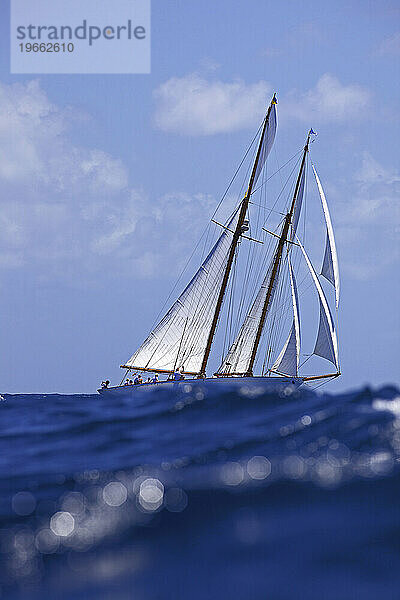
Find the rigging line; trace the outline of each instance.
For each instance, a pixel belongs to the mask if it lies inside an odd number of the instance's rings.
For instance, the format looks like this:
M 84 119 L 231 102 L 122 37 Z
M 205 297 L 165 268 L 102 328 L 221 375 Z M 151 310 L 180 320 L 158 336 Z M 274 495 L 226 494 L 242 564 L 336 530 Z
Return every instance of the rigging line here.
M 278 173 L 283 169 L 295 158 L 300 154 L 303 152 L 304 148 L 302 148 L 291 157 L 287 162 L 278 169 L 271 175 L 259 186 L 253 190 L 251 196 L 250 194 L 250 198 L 254 193 L 260 189 L 271 179 Z M 275 151 L 276 153 L 276 149 L 274 149 Z
M 257 248 L 253 247 L 248 254 L 249 260 L 249 270 L 248 268 L 249 279 L 255 267 L 255 263 L 258 259 L 258 262 L 262 256 L 262 252 L 258 252 Z M 259 225 L 261 217 L 261 205 L 258 205 L 257 212 L 256 224 L 255 228 L 256 230 L 254 235 L 258 233 Z M 267 175 L 268 160 L 264 167 L 262 175 L 264 181 Z M 261 196 L 266 191 L 266 187 L 264 187 L 261 192 Z M 250 228 L 251 226 L 251 220 L 250 222 Z M 246 284 L 246 288 L 248 287 Z
M 337 376 L 332 376 L 334 377 L 328 378 L 326 379 L 317 385 L 313 387 L 309 384 L 306 384 L 314 391 L 319 388 L 333 380 Z M 304 383 L 306 383 L 305 381 Z
M 277 297 L 279 298 L 280 294 L 278 289 L 278 294 L 275 294 L 272 300 L 269 313 L 266 317 L 266 327 L 263 333 L 262 346 L 266 343 L 265 352 L 265 357 L 263 361 L 262 368 L 262 372 L 264 372 L 265 368 L 269 363 L 275 343 L 274 338 L 276 316 L 279 309 L 275 309 L 276 301 Z M 281 284 L 281 280 L 278 278 L 278 284 Z
M 214 218 L 221 205 L 224 200 L 230 189 L 250 150 L 258 136 L 262 128 L 264 123 L 264 118 L 252 140 L 247 148 L 245 153 L 229 183 L 222 196 L 209 221 Z M 155 329 L 154 328 L 157 322 L 166 305 L 170 299 L 183 275 L 187 268 L 195 252 L 200 244 L 208 229 L 210 225 L 210 221 L 206 227 L 202 234 L 189 258 L 181 272 L 177 280 L 168 296 L 154 321 L 151 329 Z
M 223 351 L 222 355 L 225 356 L 225 353 L 230 345 L 232 326 L 233 315 L 233 311 L 234 291 L 236 283 L 237 265 L 237 255 L 235 255 L 233 268 L 232 279 L 230 289 L 229 301 L 228 308 L 228 312 L 226 322 L 225 334 L 224 338 Z
M 289 181 L 291 180 L 292 176 L 296 169 L 298 165 L 301 161 L 301 157 L 299 157 L 299 159 L 295 164 L 292 170 L 287 178 L 285 183 L 281 191 L 278 195 L 273 205 L 274 209 L 276 205 L 283 193 Z M 271 212 L 271 208 L 267 218 L 264 223 L 265 225 L 266 223 L 270 217 Z M 288 198 L 290 194 L 290 189 L 288 192 Z
M 258 129 L 246 151 L 233 176 L 232 177 L 213 214 L 211 218 L 214 218 L 216 214 L 227 194 L 231 186 L 243 164 L 250 150 L 258 136 L 264 124 L 264 118 Z
M 250 286 L 249 281 L 250 277 L 246 280 L 244 288 L 245 290 L 249 291 L 247 302 L 248 304 L 248 308 L 246 312 L 248 313 L 251 308 L 253 302 L 255 301 L 257 293 L 257 289 L 259 289 L 271 268 L 270 264 L 273 259 L 273 253 L 272 249 L 276 250 L 275 249 L 274 242 L 271 238 L 267 250 L 261 263 L 257 268 L 257 270 L 254 274 L 252 282 Z M 244 307 L 244 301 L 243 304 Z
M 157 324 L 159 319 L 164 311 L 166 306 L 175 290 L 182 278 L 188 266 L 199 246 L 203 238 L 206 234 L 211 225 L 211 222 L 208 224 L 194 248 L 186 263 L 180 273 L 168 296 L 164 302 L 153 323 L 151 330 L 153 330 Z
M 278 343 L 282 336 L 283 321 L 282 304 L 282 298 L 284 291 L 287 292 L 287 271 L 284 267 L 284 263 L 281 263 L 281 269 L 283 269 L 283 275 L 278 281 L 278 288 L 275 294 L 272 304 L 271 309 L 275 307 L 275 311 L 272 316 L 272 321 L 273 321 L 269 327 L 271 332 L 270 339 L 271 340 L 270 347 L 271 350 L 270 357 L 272 353 L 272 347 L 276 347 Z
M 290 298 L 285 301 L 281 307 L 274 308 L 274 311 L 271 311 L 272 318 L 279 310 L 279 308 L 282 308 L 282 312 L 281 317 L 285 317 L 290 308 Z M 298 298 L 303 297 L 304 295 L 309 289 L 312 285 L 311 281 L 306 288 L 301 290 L 300 289 L 307 278 L 308 280 L 308 274 L 306 274 L 298 285 Z M 300 370 L 300 368 L 304 363 L 298 366 Z M 314 355 L 310 354 L 308 358 Z M 271 341 L 272 343 L 272 338 Z M 268 352 L 268 347 L 267 350 Z
M 286 181 L 284 186 L 276 199 L 272 209 L 269 209 L 269 214 L 267 218 L 268 219 L 265 219 L 264 223 L 269 219 L 271 212 L 271 210 L 273 210 L 282 194 L 288 182 L 291 178 L 296 168 L 299 161 L 296 161 L 296 162 L 293 168 Z M 301 151 L 298 151 L 288 162 L 297 156 Z M 247 280 L 245 283 L 248 283 L 248 277 Z M 249 260 L 248 263 L 249 265 Z
M 279 211 L 273 210 L 273 209 L 269 207 L 264 205 L 258 204 L 252 201 L 249 201 L 249 204 L 253 205 L 258 206 L 266 210 L 268 210 L 271 212 L 273 212 L 280 215 L 285 216 L 285 213 L 283 213 Z
M 299 370 L 313 355 L 314 357 L 314 353 L 310 354 L 299 366 Z
M 308 171 L 309 173 L 308 164 L 308 155 L 305 162 L 305 187 L 303 197 L 304 208 L 303 213 L 303 237 L 304 243 L 303 241 L 304 247 L 306 244 L 306 221 L 307 209 L 308 185 Z
M 188 343 L 192 340 L 191 344 L 193 345 L 187 350 L 191 351 L 195 343 L 195 340 L 201 337 L 201 333 L 204 327 L 204 324 L 207 323 L 207 319 L 210 315 L 213 309 L 213 302 L 209 300 L 215 298 L 216 292 L 215 288 L 211 288 L 208 293 L 207 297 L 205 299 L 201 297 L 198 298 L 198 304 L 196 309 L 197 313 L 195 315 L 196 319 L 193 319 L 193 325 L 192 329 L 191 334 L 188 338 Z M 224 268 L 226 263 L 226 258 L 217 269 L 216 274 L 217 277 L 222 274 Z
M 179 356 L 179 355 L 183 341 L 186 330 L 187 325 L 189 317 L 187 315 L 181 338 L 180 343 L 178 348 L 176 357 L 173 370 L 174 370 L 174 372 L 177 367 Z
M 246 267 L 246 275 L 243 282 L 242 291 L 240 302 L 240 310 L 238 316 L 238 323 L 237 327 L 239 328 L 239 322 L 241 322 L 243 317 L 243 311 L 246 304 L 247 306 L 246 314 L 250 310 L 252 303 L 255 300 L 256 290 L 261 285 L 263 278 L 261 274 L 267 271 L 267 265 L 271 262 L 272 258 L 271 253 L 272 253 L 273 241 L 271 237 L 265 249 L 264 257 L 258 274 L 254 274 L 253 283 L 249 285 L 250 278 L 252 274 L 252 270 L 249 267 L 248 263 Z M 282 220 L 278 226 L 281 226 Z M 246 291 L 248 295 L 246 297 Z M 267 274 L 265 273 L 264 278 Z
M 253 261 L 252 266 L 254 269 L 254 290 L 261 276 L 261 272 L 260 268 L 263 261 L 263 253 L 261 251 L 257 253 L 255 261 Z M 263 220 L 265 220 L 266 212 L 265 210 L 267 193 L 267 187 L 265 186 L 260 194 L 261 198 L 264 197 L 264 205 L 257 205 L 263 208 Z M 268 165 L 267 163 L 264 173 L 264 178 L 268 177 L 267 176 L 267 171 Z M 257 229 L 259 225 L 259 217 L 257 220 Z M 258 216 L 260 215 L 260 211 L 258 211 Z

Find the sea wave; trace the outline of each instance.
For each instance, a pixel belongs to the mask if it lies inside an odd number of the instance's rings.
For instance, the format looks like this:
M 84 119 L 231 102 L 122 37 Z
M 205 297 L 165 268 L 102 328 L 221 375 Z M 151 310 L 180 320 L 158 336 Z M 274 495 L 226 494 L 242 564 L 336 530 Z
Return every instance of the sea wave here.
M 97 395 L 5 395 L 0 407 L 2 412 L 0 440 L 0 561 L 3 598 L 144 598 L 220 598 L 325 598 L 398 598 L 400 562 L 396 547 L 400 530 L 397 503 L 400 455 L 400 393 L 396 387 L 366 388 L 342 394 L 319 393 L 303 388 L 281 397 L 245 388 L 212 394 L 200 385 L 187 385 L 180 396 L 171 391 L 151 392 L 109 400 Z

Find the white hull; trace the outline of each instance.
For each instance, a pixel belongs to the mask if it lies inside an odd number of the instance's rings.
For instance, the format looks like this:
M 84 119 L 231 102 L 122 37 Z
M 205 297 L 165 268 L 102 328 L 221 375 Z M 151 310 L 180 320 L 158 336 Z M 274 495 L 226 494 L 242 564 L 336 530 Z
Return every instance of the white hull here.
M 143 392 L 168 391 L 172 391 L 176 393 L 187 393 L 193 390 L 204 390 L 207 394 L 215 392 L 226 392 L 231 390 L 235 392 L 241 392 L 244 396 L 249 395 L 257 395 L 267 393 L 289 394 L 303 384 L 303 378 L 275 377 L 245 377 L 247 378 L 223 377 L 217 378 L 195 379 L 186 379 L 179 381 L 163 381 L 153 384 L 152 383 L 139 385 L 119 386 L 98 389 L 99 394 L 109 397 L 134 396 Z

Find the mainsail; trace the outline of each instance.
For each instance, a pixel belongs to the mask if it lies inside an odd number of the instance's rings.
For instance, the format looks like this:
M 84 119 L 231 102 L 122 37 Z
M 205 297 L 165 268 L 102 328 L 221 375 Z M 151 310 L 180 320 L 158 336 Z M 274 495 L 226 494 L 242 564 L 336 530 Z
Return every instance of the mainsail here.
M 338 308 L 339 302 L 340 285 L 337 252 L 332 223 L 324 191 L 314 165 L 312 165 L 313 170 L 320 196 L 324 214 L 327 230 L 325 251 L 321 273 L 335 288 L 335 292 L 336 308 Z
M 231 230 L 236 226 L 237 216 L 237 210 L 212 249 L 186 288 L 139 348 L 123 366 L 127 368 L 171 372 L 178 368 L 183 368 L 186 373 L 197 374 L 200 368 L 219 290 L 219 286 L 224 270 L 233 235 Z
M 293 321 L 290 333 L 282 350 L 270 371 L 277 371 L 292 376 L 297 376 L 298 372 L 300 351 L 300 329 L 299 308 L 297 286 L 294 274 L 291 265 L 290 260 L 288 260 L 292 297 L 293 313 Z
M 329 306 L 315 270 L 303 246 L 297 237 L 297 241 L 301 249 L 318 293 L 320 306 L 320 319 L 317 337 L 313 353 L 330 361 L 339 369 L 338 352 L 337 338 Z

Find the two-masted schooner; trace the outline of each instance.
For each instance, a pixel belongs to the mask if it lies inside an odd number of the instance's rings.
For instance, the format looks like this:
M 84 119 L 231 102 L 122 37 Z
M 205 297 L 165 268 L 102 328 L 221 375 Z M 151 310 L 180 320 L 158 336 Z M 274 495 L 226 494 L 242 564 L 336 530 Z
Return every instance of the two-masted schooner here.
M 252 237 L 250 210 L 256 190 L 265 187 L 267 180 L 265 176 L 267 159 L 274 143 L 277 126 L 277 100 L 274 94 L 259 131 L 258 144 L 248 178 L 247 189 L 225 223 L 210 219 L 219 230 L 219 235 L 195 274 L 174 303 L 127 362 L 121 365 L 126 372 L 119 386 L 110 386 L 107 381 L 98 392 L 113 395 L 136 393 L 137 389 L 152 389 L 194 383 L 209 386 L 231 385 L 262 386 L 268 391 L 299 387 L 303 383 L 329 379 L 340 375 L 337 335 L 337 311 L 339 303 L 339 275 L 337 254 L 333 228 L 325 195 L 316 170 L 309 157 L 310 143 L 316 134 L 310 129 L 304 146 L 298 153 L 297 161 L 298 169 L 283 212 L 275 211 L 281 218 L 273 232 L 263 226 L 264 242 Z M 319 307 L 319 320 L 314 348 L 304 361 L 313 356 L 321 357 L 334 365 L 327 374 L 301 374 L 301 321 L 299 303 L 300 295 L 296 281 L 301 262 L 316 295 Z M 321 271 L 318 275 L 298 234 L 306 184 L 306 169 L 310 162 L 321 202 L 326 238 Z M 239 303 L 233 300 L 234 282 L 242 241 L 252 245 L 251 258 L 242 269 L 242 296 Z M 219 366 L 213 374 L 207 371 L 212 350 L 216 348 L 216 334 L 224 315 L 229 321 L 229 335 L 225 335 L 224 347 L 220 352 Z M 137 372 L 160 375 L 160 380 L 129 386 Z M 333 287 L 334 320 L 324 288 L 326 285 Z M 283 335 L 284 316 L 289 334 L 282 347 L 278 347 L 279 336 Z M 252 270 L 258 272 L 250 286 Z M 242 299 L 253 292 L 247 303 Z M 260 374 L 255 373 L 261 361 Z M 236 326 L 232 315 L 236 310 Z M 320 274 L 327 283 L 323 285 Z

